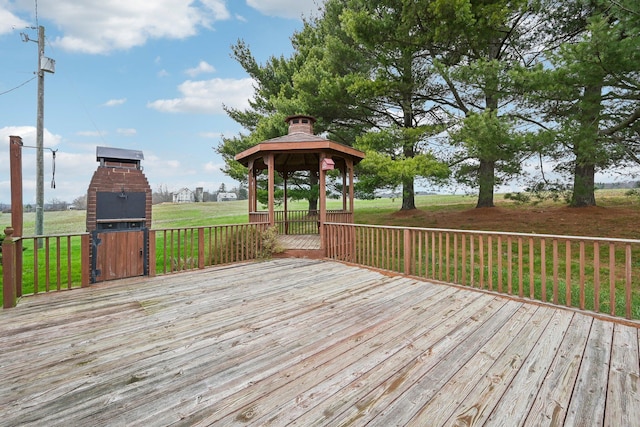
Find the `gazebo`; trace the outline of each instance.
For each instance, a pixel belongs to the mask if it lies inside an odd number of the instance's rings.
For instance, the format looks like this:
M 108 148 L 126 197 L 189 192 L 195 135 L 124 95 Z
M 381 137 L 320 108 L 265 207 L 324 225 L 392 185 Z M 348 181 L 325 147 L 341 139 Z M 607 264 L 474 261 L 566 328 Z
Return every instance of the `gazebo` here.
M 248 180 L 249 216 L 250 222 L 266 222 L 278 227 L 279 234 L 320 234 L 320 249 L 325 251 L 326 245 L 323 229 L 324 222 L 353 223 L 354 193 L 354 166 L 364 158 L 364 153 L 351 147 L 324 138 L 313 133 L 315 118 L 305 115 L 293 115 L 284 120 L 290 127 L 287 135 L 264 141 L 255 146 L 236 155 L 235 159 L 248 168 Z M 317 211 L 289 211 L 287 204 L 287 183 L 294 172 L 307 171 L 318 178 L 319 192 L 319 207 Z M 342 179 L 342 209 L 334 210 L 326 210 L 326 180 L 327 172 L 334 169 L 340 170 Z M 257 177 L 266 169 L 268 178 L 268 211 L 258 211 L 258 192 Z M 282 211 L 275 211 L 275 176 L 276 172 L 284 179 L 284 198 Z

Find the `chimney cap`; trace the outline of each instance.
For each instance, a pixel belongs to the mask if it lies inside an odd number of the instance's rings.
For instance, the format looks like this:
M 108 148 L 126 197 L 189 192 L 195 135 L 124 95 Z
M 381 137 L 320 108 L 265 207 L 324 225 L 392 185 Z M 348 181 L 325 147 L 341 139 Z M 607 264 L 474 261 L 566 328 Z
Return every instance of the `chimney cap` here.
M 313 135 L 314 133 L 313 127 L 316 120 L 314 117 L 306 115 L 293 115 L 286 118 L 285 121 L 289 127 L 288 134 L 292 134 L 299 133 L 309 134 Z

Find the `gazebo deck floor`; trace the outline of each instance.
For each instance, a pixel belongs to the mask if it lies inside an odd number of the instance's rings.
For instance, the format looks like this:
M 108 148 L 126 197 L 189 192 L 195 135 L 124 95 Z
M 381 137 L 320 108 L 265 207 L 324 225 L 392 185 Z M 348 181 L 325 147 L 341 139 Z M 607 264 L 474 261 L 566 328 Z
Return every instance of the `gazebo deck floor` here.
M 279 235 L 278 240 L 283 249 L 310 250 L 321 250 L 320 234 L 314 234 L 312 235 Z
M 76 426 L 119 425 L 380 425 L 477 425 L 510 426 L 515 425 L 640 426 L 640 393 L 639 330 L 635 327 L 600 319 L 575 311 L 519 301 L 491 294 L 376 272 L 331 261 L 288 258 L 262 262 L 231 265 L 160 277 L 127 279 L 67 292 L 22 298 L 17 308 L 0 312 L 0 367 L 4 379 L 0 383 L 0 425 Z

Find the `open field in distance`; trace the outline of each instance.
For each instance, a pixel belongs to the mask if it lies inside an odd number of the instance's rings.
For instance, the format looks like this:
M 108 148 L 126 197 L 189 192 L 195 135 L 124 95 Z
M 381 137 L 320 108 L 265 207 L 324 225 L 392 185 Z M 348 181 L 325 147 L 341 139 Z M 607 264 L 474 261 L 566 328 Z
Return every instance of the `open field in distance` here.
M 475 209 L 476 196 L 454 195 L 429 195 L 416 197 L 417 211 L 400 212 L 401 200 L 388 198 L 371 200 L 355 200 L 355 219 L 356 223 L 434 228 L 452 228 L 549 234 L 584 235 L 599 237 L 615 237 L 640 239 L 640 199 L 624 195 L 626 190 L 601 190 L 596 193 L 599 206 L 594 208 L 569 208 L 563 203 L 544 202 L 538 205 L 520 205 L 497 194 L 495 208 Z M 166 203 L 153 206 L 153 229 L 207 225 L 247 223 L 248 219 L 247 205 L 246 201 L 179 204 Z M 86 211 L 45 212 L 45 234 L 77 233 L 86 231 Z M 24 221 L 24 235 L 33 235 L 35 228 L 35 213 L 26 213 Z M 0 216 L 0 231 L 10 224 L 11 215 L 3 212 Z M 307 202 L 290 202 L 289 209 L 307 209 Z M 341 209 L 341 201 L 329 200 L 328 208 Z

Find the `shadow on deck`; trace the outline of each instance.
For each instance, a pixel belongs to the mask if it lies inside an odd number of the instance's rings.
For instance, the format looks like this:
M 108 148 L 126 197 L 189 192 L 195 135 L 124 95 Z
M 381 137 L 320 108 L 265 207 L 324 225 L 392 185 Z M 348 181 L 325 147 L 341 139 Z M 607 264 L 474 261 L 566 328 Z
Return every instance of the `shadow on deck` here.
M 124 280 L 68 292 L 23 298 L 17 308 L 2 312 L 0 327 L 0 366 L 4 372 L 0 388 L 1 425 L 315 425 L 511 425 L 640 426 L 639 328 L 598 319 L 583 313 L 405 277 L 388 275 L 331 261 L 292 258 L 224 266 L 172 275 Z

